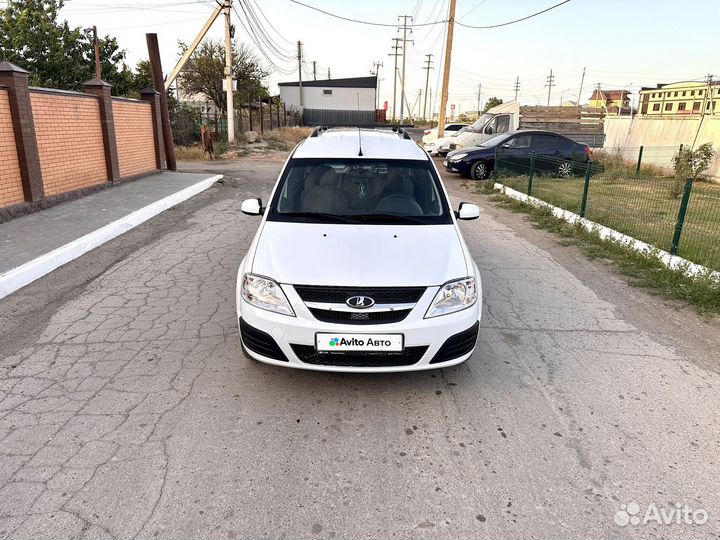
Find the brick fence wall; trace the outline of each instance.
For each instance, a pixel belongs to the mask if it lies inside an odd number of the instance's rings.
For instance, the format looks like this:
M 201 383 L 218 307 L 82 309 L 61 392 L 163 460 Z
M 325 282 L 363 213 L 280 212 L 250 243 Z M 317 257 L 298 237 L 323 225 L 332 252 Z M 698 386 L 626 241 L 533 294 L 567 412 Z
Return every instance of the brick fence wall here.
M 142 100 L 112 98 L 110 85 L 97 79 L 86 82 L 84 93 L 28 87 L 28 72 L 7 62 L 0 61 L 0 221 L 131 178 L 155 172 L 164 167 L 159 94 L 150 88 L 141 92 Z
M 106 182 L 107 178 L 103 146 L 103 134 L 101 125 L 97 97 L 80 94 L 61 95 L 32 89 L 30 94 L 45 195 L 50 196 L 79 189 Z
M 147 140 L 153 140 L 153 130 L 152 109 L 149 103 L 115 98 L 112 104 L 118 150 L 119 168 L 121 177 L 132 176 L 152 172 L 156 167 L 156 158 L 154 146 L 147 144 Z
M 15 136 L 13 130 L 13 125 L 11 121 L 8 94 L 6 90 L 0 88 L 0 207 L 22 203 L 25 199 L 22 184 L 22 179 L 16 149 Z

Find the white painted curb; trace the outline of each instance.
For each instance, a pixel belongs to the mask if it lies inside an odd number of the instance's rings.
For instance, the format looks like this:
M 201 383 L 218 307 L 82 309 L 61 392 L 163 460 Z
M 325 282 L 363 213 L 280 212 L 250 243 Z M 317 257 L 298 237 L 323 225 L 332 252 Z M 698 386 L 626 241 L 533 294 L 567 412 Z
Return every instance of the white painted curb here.
M 80 256 L 143 223 L 151 218 L 207 189 L 224 176 L 215 175 L 146 206 L 100 228 L 0 275 L 0 299 L 10 294 Z
M 670 269 L 679 270 L 689 277 L 708 276 L 716 282 L 720 284 L 720 272 L 712 271 L 706 267 L 660 249 L 654 246 L 582 217 L 572 212 L 559 208 L 539 199 L 522 193 L 499 183 L 495 183 L 493 187 L 511 198 L 536 206 L 550 209 L 555 217 L 572 224 L 581 224 L 586 230 L 596 233 L 603 239 L 610 239 L 621 243 L 636 251 L 654 256 Z

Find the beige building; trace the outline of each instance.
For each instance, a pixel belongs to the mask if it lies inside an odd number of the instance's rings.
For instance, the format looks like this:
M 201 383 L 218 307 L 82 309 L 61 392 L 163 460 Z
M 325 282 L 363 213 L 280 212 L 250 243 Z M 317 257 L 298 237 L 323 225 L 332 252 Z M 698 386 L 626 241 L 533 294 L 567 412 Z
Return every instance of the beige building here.
M 720 81 L 704 82 L 696 82 L 691 81 L 657 85 L 655 88 L 643 88 L 640 92 L 640 114 L 648 116 L 679 116 L 709 114 L 720 115 Z

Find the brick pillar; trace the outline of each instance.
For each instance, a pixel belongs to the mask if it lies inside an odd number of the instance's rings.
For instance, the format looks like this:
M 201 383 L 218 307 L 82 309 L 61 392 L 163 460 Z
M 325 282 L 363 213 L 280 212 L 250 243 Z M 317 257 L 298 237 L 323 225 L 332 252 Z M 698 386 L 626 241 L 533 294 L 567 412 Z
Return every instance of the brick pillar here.
M 120 180 L 119 163 L 112 106 L 111 85 L 99 79 L 93 79 L 84 83 L 85 93 L 97 96 L 100 110 L 100 115 L 103 137 L 107 175 L 108 181 L 115 182 Z
M 156 158 L 156 167 L 159 169 L 165 169 L 164 156 L 164 144 L 162 130 L 162 121 L 160 103 L 160 93 L 152 88 L 145 88 L 140 91 L 141 99 L 150 103 L 152 116 L 155 154 Z
M 44 197 L 44 193 L 37 142 L 28 83 L 28 71 L 3 60 L 0 64 L 0 84 L 7 87 L 11 116 L 25 200 L 29 202 L 38 201 Z

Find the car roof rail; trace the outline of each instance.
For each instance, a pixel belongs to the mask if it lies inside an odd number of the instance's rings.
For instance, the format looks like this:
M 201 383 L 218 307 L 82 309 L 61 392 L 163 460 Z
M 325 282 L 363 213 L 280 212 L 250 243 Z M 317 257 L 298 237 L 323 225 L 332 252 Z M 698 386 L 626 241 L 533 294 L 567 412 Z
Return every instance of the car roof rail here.
M 409 134 L 404 128 L 393 126 L 391 131 L 398 133 L 398 135 L 404 139 L 408 139 L 411 140 L 411 136 Z
M 319 126 L 315 127 L 310 136 L 311 137 L 317 137 L 324 131 L 329 130 L 328 126 Z

